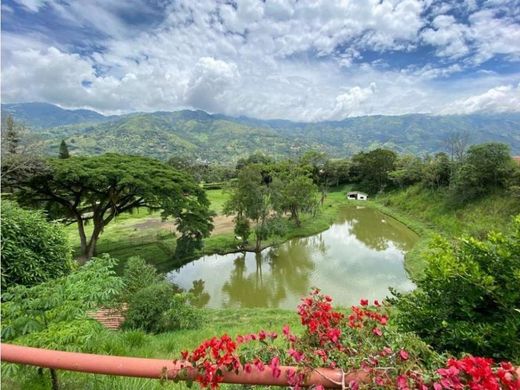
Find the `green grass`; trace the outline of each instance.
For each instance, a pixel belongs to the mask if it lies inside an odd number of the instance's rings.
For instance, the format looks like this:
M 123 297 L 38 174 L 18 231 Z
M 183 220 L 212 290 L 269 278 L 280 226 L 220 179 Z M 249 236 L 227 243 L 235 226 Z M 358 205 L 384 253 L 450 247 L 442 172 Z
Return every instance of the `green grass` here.
M 212 310 L 208 309 L 204 312 L 206 317 L 201 328 L 192 330 L 184 330 L 154 335 L 148 334 L 138 331 L 104 331 L 94 337 L 93 344 L 95 353 L 111 355 L 169 359 L 178 359 L 182 350 L 190 350 L 196 347 L 203 340 L 226 333 L 231 336 L 256 332 L 263 329 L 280 333 L 284 324 L 288 324 L 299 333 L 301 329 L 298 317 L 294 311 L 275 309 L 228 309 Z M 67 372 L 59 372 L 60 389 L 184 389 L 188 386 L 183 383 L 161 382 L 157 380 L 108 376 Z M 2 375 L 2 387 L 9 389 L 50 389 L 50 382 L 46 371 L 42 377 L 37 374 L 36 370 L 24 368 L 20 375 Z
M 405 257 L 405 266 L 412 279 L 419 278 L 426 265 L 421 255 L 426 250 L 433 235 L 439 234 L 452 238 L 468 235 L 483 238 L 491 231 L 504 231 L 508 229 L 513 216 L 520 213 L 520 202 L 503 191 L 492 192 L 487 196 L 462 205 L 454 205 L 449 201 L 446 191 L 435 191 L 423 188 L 419 184 L 402 190 L 398 190 L 377 196 L 373 201 L 368 202 L 368 204 L 393 217 L 406 225 L 417 233 L 421 238 L 411 251 Z

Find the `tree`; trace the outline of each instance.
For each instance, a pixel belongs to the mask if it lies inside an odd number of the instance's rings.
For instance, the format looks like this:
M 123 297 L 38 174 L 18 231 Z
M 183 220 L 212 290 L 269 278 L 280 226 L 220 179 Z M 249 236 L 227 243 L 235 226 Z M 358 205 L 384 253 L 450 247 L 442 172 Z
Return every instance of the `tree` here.
M 187 175 L 156 160 L 143 157 L 108 154 L 102 156 L 88 157 L 71 157 L 67 159 L 48 159 L 49 170 L 32 176 L 27 180 L 17 183 L 20 189 L 18 196 L 21 201 L 45 206 L 52 217 L 62 218 L 64 222 L 77 224 L 80 239 L 82 260 L 87 260 L 95 254 L 97 241 L 104 228 L 108 224 L 119 214 L 141 208 L 153 210 L 162 210 L 162 218 L 174 217 L 177 231 L 180 235 L 177 241 L 178 247 L 193 249 L 199 248 L 203 238 L 208 236 L 212 228 L 211 214 L 205 192 Z M 88 221 L 93 223 L 89 239 L 85 226 Z
M 73 268 L 72 251 L 62 226 L 55 223 L 47 222 L 41 212 L 26 210 L 19 207 L 16 203 L 9 201 L 2 201 L 1 234 L 2 249 L 1 253 L 2 271 L 2 285 L 4 289 L 14 285 L 32 286 L 68 274 Z
M 16 154 L 18 149 L 20 140 L 18 131 L 14 120 L 12 116 L 8 115 L 5 121 L 6 134 L 5 135 L 5 140 L 7 152 L 11 154 Z
M 301 226 L 300 213 L 308 211 L 312 211 L 317 205 L 318 188 L 310 177 L 306 174 L 304 170 L 293 165 L 289 165 L 286 170 L 276 176 L 271 187 L 273 190 L 272 200 L 274 209 L 281 213 L 288 212 L 290 213 L 297 226 Z
M 30 135 L 27 129 L 22 125 L 16 123 L 10 114 L 2 120 L 1 133 L 1 180 L 3 191 L 12 190 L 15 182 L 26 178 L 36 172 L 46 170 L 45 162 L 40 158 L 41 152 L 41 143 L 36 139 L 34 135 Z
M 353 156 L 352 174 L 357 182 L 359 182 L 362 188 L 371 193 L 376 193 L 384 190 L 389 185 L 392 183 L 389 175 L 395 168 L 395 164 L 397 157 L 396 153 L 390 150 L 378 148 L 369 152 L 361 152 Z
M 327 182 L 327 186 L 338 186 L 341 184 L 345 184 L 349 182 L 350 176 L 349 174 L 350 170 L 351 164 L 349 159 L 330 159 L 325 162 L 325 164 L 323 168 L 325 179 Z
M 463 163 L 455 172 L 452 182 L 452 197 L 459 202 L 463 202 L 467 200 L 473 199 L 495 188 L 505 188 L 509 177 L 513 174 L 514 169 L 513 162 L 510 155 L 510 149 L 508 145 L 499 143 L 483 143 L 485 144 L 472 145 L 468 150 Z
M 59 150 L 59 158 L 62 159 L 66 159 L 70 157 L 68 147 L 64 139 L 61 142 Z
M 455 131 L 448 134 L 444 140 L 444 144 L 449 153 L 451 161 L 456 161 L 460 162 L 464 159 L 464 155 L 469 144 L 470 136 L 467 131 Z
M 520 214 L 514 221 L 511 234 L 490 233 L 487 239 L 482 241 L 474 238 L 461 238 L 455 245 L 440 237 L 435 240 L 426 256 L 428 265 L 424 275 L 417 283 L 417 289 L 407 294 L 398 294 L 394 302 L 399 312 L 397 322 L 402 331 L 413 331 L 429 344 L 440 351 L 447 351 L 457 354 L 464 352 L 476 355 L 515 360 L 520 359 L 520 288 Z
M 432 158 L 427 158 L 423 166 L 422 178 L 422 182 L 425 186 L 433 189 L 437 189 L 443 186 L 448 186 L 450 183 L 451 167 L 453 163 L 451 163 L 448 156 L 446 153 L 438 153 Z
M 389 178 L 401 188 L 420 182 L 423 176 L 423 164 L 422 160 L 418 157 L 411 155 L 402 155 L 404 156 L 399 156 L 395 164 L 395 170 L 389 173 Z
M 238 226 L 242 226 L 241 230 L 243 235 L 249 231 L 250 224 L 244 220 L 246 219 L 253 222 L 256 239 L 255 251 L 259 252 L 261 249 L 261 242 L 269 237 L 273 232 L 272 228 L 274 225 L 272 216 L 273 210 L 271 202 L 271 191 L 269 187 L 265 182 L 262 174 L 263 166 L 256 164 L 251 165 L 245 165 L 239 172 L 237 181 L 233 186 L 231 195 L 224 208 L 224 212 L 228 215 L 235 214 L 236 232 Z

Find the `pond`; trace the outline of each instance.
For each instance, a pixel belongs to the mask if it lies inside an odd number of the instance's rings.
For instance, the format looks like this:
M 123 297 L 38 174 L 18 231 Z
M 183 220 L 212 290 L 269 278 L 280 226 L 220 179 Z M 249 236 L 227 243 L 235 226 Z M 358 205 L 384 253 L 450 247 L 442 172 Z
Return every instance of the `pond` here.
M 238 307 L 263 307 L 295 309 L 301 297 L 305 296 L 312 287 L 319 287 L 323 292 L 332 296 L 337 305 L 349 306 L 358 303 L 360 298 L 381 299 L 390 294 L 387 287 L 393 287 L 400 291 L 409 291 L 415 287 L 408 277 L 403 265 L 404 257 L 418 239 L 417 235 L 399 222 L 371 208 L 351 206 L 342 209 L 337 222 L 325 231 L 313 236 L 294 239 L 275 247 L 268 248 L 257 254 L 252 252 L 204 256 L 167 274 L 168 279 L 179 286 L 196 294 L 198 305 L 217 308 Z

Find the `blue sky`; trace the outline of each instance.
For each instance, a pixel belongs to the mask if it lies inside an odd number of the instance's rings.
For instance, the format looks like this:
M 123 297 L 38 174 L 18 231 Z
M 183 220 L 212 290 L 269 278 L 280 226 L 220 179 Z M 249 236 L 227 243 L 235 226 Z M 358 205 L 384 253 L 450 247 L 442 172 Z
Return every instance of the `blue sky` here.
M 105 113 L 117 113 L 192 108 L 230 115 L 312 121 L 335 119 L 361 115 L 421 113 L 444 114 L 520 111 L 520 0 L 456 0 L 451 1 L 419 0 L 264 0 L 217 1 L 211 0 L 102 0 L 3 0 L 2 5 L 2 102 L 44 101 L 68 108 L 89 108 Z

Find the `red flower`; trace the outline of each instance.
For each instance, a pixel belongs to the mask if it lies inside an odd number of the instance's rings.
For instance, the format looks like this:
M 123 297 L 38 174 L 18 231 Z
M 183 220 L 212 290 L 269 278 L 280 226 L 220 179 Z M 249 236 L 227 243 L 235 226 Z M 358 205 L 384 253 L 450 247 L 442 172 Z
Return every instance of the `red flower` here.
M 408 360 L 409 356 L 408 352 L 404 350 L 400 350 L 399 353 L 400 358 L 403 360 Z
M 369 302 L 368 299 L 361 299 L 360 301 L 360 305 L 363 306 L 368 306 Z
M 302 361 L 304 357 L 303 353 L 297 351 L 291 348 L 288 350 L 288 354 L 298 363 Z
M 400 390 L 409 390 L 408 384 L 408 380 L 407 379 L 404 375 L 400 375 L 397 379 L 397 388 Z

